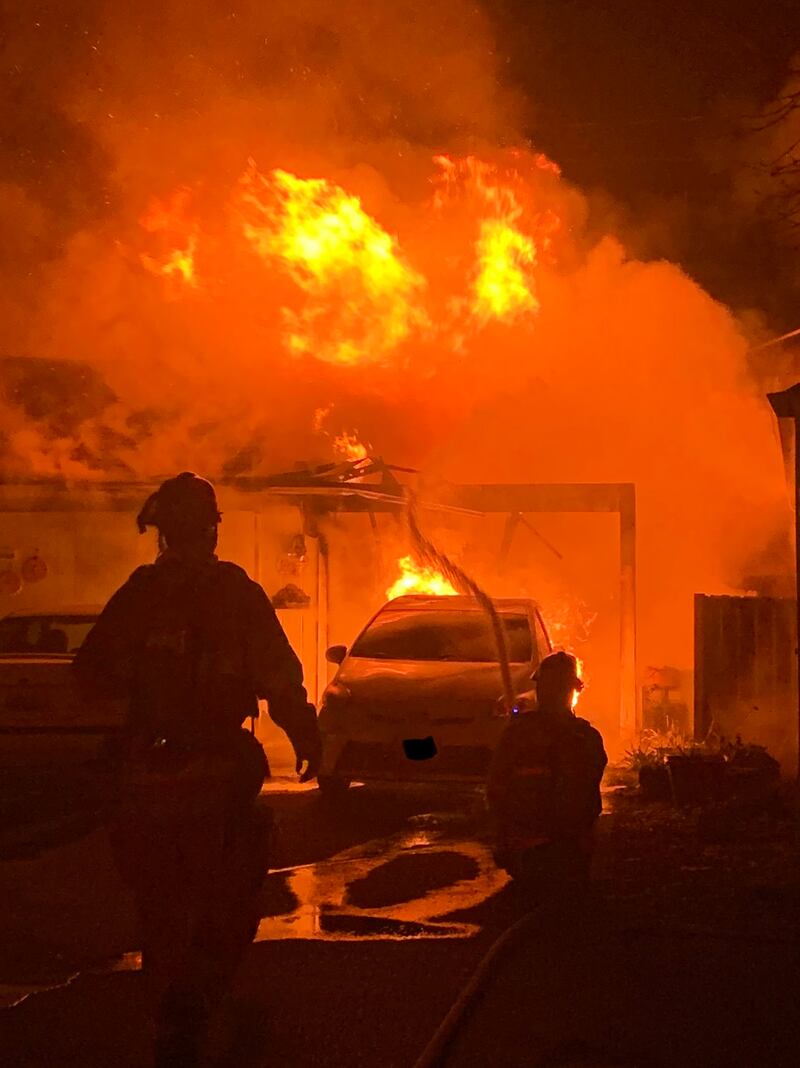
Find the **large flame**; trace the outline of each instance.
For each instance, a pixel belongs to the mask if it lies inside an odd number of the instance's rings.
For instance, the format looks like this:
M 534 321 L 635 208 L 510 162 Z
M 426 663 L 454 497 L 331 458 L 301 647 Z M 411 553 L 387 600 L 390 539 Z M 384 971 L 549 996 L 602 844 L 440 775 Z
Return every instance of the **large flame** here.
M 238 202 L 244 233 L 260 257 L 284 266 L 306 298 L 297 308 L 283 308 L 286 345 L 293 353 L 308 353 L 331 362 L 346 364 L 379 360 L 398 346 L 425 319 L 418 302 L 425 280 L 405 262 L 396 240 L 362 209 L 360 200 L 326 179 L 306 179 L 279 169 L 264 177 L 252 162 L 239 184 Z
M 585 684 L 584 675 L 583 663 L 582 659 L 576 656 L 576 670 L 578 678 Z M 582 690 L 581 688 L 576 688 L 573 693 L 571 705 L 574 710 L 579 701 Z
M 480 326 L 491 320 L 511 322 L 523 315 L 538 312 L 539 304 L 535 291 L 534 271 L 538 262 L 538 245 L 549 251 L 553 232 L 559 227 L 559 220 L 553 213 L 532 212 L 524 225 L 525 212 L 521 198 L 526 188 L 520 174 L 512 167 L 502 171 L 496 166 L 472 156 L 456 159 L 442 155 L 433 158 L 438 170 L 435 182 L 434 207 L 443 212 L 454 202 L 465 201 L 471 205 L 473 219 L 478 221 L 474 240 L 474 263 L 470 308 Z M 532 158 L 535 169 L 559 173 L 557 166 L 541 154 Z
M 451 596 L 456 594 L 456 590 L 452 586 L 441 574 L 433 569 L 419 565 L 412 556 L 408 555 L 398 560 L 400 576 L 386 592 L 388 600 L 409 594 L 429 594 L 439 596 Z
M 532 291 L 532 285 L 528 276 L 530 269 L 537 263 L 534 242 L 503 220 L 495 219 L 483 221 L 476 250 L 479 267 L 474 286 L 474 306 L 476 314 L 482 319 L 494 318 L 507 320 L 524 313 L 538 311 L 539 303 Z
M 224 272 L 232 271 L 234 250 L 242 236 L 266 269 L 288 276 L 296 290 L 293 297 L 283 289 L 277 308 L 282 320 L 282 338 L 286 351 L 342 365 L 385 362 L 412 340 L 460 352 L 466 339 L 494 320 L 511 325 L 540 311 L 535 276 L 542 254 L 548 254 L 560 219 L 550 210 L 541 211 L 529 203 L 531 191 L 514 166 L 501 167 L 472 157 L 436 156 L 434 160 L 433 195 L 424 207 L 433 226 L 438 225 L 457 237 L 444 262 L 439 256 L 426 270 L 437 270 L 445 261 L 453 291 L 432 293 L 428 278 L 411 261 L 398 240 L 364 210 L 360 199 L 326 178 L 302 177 L 280 168 L 263 174 L 252 160 L 231 194 L 228 216 L 234 240 L 225 252 Z M 200 286 L 195 259 L 199 244 L 206 239 L 197 220 L 190 218 L 191 190 L 181 186 L 167 201 L 152 200 L 140 223 L 151 237 L 140 261 L 150 271 L 164 277 L 175 295 L 179 283 L 186 289 Z M 544 156 L 533 156 L 534 171 L 558 171 Z M 265 277 L 265 294 L 273 287 Z

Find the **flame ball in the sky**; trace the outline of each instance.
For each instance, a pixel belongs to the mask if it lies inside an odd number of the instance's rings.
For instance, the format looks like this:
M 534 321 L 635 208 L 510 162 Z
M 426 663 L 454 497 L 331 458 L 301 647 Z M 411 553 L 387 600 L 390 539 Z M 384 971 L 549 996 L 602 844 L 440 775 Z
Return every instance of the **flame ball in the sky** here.
M 301 177 L 280 168 L 263 175 L 253 160 L 228 198 L 229 231 L 220 238 L 228 250 L 214 270 L 236 274 L 238 241 L 242 237 L 264 267 L 264 295 L 268 300 L 272 289 L 268 271 L 286 277 L 295 289 L 288 300 L 273 310 L 280 315 L 282 341 L 287 354 L 312 357 L 339 365 L 386 363 L 404 345 L 433 343 L 447 351 L 459 350 L 466 336 L 477 334 L 491 321 L 512 325 L 540 310 L 535 279 L 539 245 L 547 252 L 559 220 L 553 212 L 525 214 L 519 195 L 521 179 L 513 166 L 503 169 L 472 157 L 457 159 L 441 156 L 433 159 L 433 195 L 422 208 L 432 239 L 440 228 L 442 250 L 455 228 L 459 239 L 449 254 L 451 292 L 431 293 L 431 280 L 413 264 L 399 241 L 365 210 L 359 198 L 326 178 Z M 205 282 L 219 285 L 220 277 L 203 277 L 196 258 L 209 246 L 219 246 L 220 236 L 205 236 L 199 219 L 191 217 L 191 192 L 183 186 L 165 201 L 153 201 L 140 222 L 154 248 L 138 256 L 149 272 L 163 277 L 173 298 L 184 283 L 187 297 Z M 454 227 L 446 213 L 451 206 L 466 214 Z M 430 267 L 437 273 L 439 256 Z
M 286 343 L 291 353 L 309 353 L 321 359 L 347 364 L 379 359 L 392 350 L 425 320 L 418 299 L 425 282 L 405 261 L 395 239 L 364 211 L 359 200 L 325 179 L 302 178 L 278 168 L 265 177 L 252 162 L 241 181 L 237 197 L 244 232 L 257 254 L 287 270 L 306 298 L 299 311 L 284 309 Z

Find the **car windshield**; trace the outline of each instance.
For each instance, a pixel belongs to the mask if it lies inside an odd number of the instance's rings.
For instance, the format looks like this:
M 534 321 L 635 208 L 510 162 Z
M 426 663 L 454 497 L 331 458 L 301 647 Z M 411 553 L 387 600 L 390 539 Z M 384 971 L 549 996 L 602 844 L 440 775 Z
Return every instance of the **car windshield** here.
M 354 644 L 350 655 L 356 657 L 392 660 L 447 661 L 489 663 L 498 661 L 496 644 L 489 621 L 482 613 L 439 610 L 408 611 L 388 609 L 380 614 Z M 504 627 L 510 663 L 529 663 L 532 658 L 532 644 L 529 620 L 526 614 L 504 614 L 500 617 Z
M 10 617 L 0 620 L 0 655 L 19 654 L 74 654 L 82 644 L 94 624 L 96 617 L 62 615 L 64 616 L 30 616 Z

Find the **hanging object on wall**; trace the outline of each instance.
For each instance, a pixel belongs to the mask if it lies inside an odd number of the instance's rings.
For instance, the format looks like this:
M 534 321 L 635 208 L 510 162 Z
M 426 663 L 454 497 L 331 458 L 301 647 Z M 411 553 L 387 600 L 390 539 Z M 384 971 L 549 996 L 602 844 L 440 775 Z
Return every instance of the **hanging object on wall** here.
M 273 605 L 276 609 L 283 608 L 304 608 L 309 606 L 311 602 L 310 596 L 295 584 L 289 583 L 276 592 L 271 599 Z
M 48 573 L 47 564 L 39 554 L 37 549 L 33 554 L 26 558 L 23 562 L 21 568 L 21 573 L 23 581 L 29 584 L 41 581 L 45 579 Z
M 301 532 L 292 536 L 287 549 L 288 555 L 294 558 L 301 563 L 305 562 L 307 553 L 305 538 Z
M 19 593 L 22 587 L 22 578 L 18 572 L 9 567 L 5 567 L 0 572 L 0 595 L 12 596 Z
M 301 532 L 292 536 L 285 541 L 283 554 L 278 560 L 277 567 L 278 573 L 284 576 L 299 576 L 306 561 L 307 553 L 305 538 Z

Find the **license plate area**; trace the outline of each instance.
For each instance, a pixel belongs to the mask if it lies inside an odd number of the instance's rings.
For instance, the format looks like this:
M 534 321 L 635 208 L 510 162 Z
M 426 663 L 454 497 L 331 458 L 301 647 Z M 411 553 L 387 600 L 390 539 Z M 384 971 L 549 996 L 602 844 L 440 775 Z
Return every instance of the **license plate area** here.
M 406 759 L 418 762 L 432 759 L 436 756 L 438 752 L 436 744 L 432 736 L 428 736 L 424 738 L 408 738 L 403 740 L 402 747 Z

